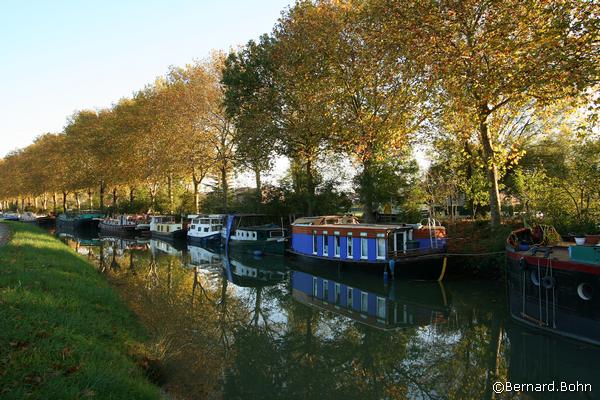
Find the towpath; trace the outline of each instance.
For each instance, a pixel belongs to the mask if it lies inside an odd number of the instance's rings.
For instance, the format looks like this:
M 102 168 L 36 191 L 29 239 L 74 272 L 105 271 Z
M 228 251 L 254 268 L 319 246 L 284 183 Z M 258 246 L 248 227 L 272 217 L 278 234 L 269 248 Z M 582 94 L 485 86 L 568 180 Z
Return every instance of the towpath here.
M 10 232 L 8 227 L 6 224 L 2 223 L 0 223 L 0 246 L 4 245 L 8 241 L 10 236 Z

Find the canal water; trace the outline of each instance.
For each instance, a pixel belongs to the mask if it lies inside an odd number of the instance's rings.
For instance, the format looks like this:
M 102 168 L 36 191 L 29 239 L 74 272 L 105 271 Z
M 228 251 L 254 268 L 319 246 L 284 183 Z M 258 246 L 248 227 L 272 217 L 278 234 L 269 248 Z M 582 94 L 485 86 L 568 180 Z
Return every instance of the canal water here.
M 256 257 L 234 254 L 224 255 L 219 246 L 202 247 L 150 239 L 129 240 L 114 238 L 84 237 L 63 233 L 58 236 L 77 252 L 90 260 L 111 282 L 149 332 L 150 351 L 145 362 L 151 377 L 175 398 L 188 399 L 482 399 L 542 399 L 600 398 L 599 348 L 539 333 L 514 323 L 507 316 L 505 287 L 501 283 L 486 281 L 413 282 L 396 280 L 387 283 L 379 276 L 305 266 L 283 257 Z M 517 384 L 555 384 L 556 391 L 495 393 L 496 381 Z M 593 384 L 592 392 L 558 392 L 561 382 Z

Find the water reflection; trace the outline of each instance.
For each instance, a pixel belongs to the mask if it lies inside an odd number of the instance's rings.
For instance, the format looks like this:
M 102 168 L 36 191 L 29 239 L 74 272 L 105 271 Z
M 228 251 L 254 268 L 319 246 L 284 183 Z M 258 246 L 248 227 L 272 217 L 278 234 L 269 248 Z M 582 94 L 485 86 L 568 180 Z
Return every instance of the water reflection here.
M 387 283 L 375 276 L 340 273 L 334 270 L 314 269 L 292 263 L 284 257 L 256 257 L 221 253 L 220 247 L 204 248 L 181 243 L 113 238 L 80 238 L 72 234 L 60 236 L 64 241 L 95 263 L 114 285 L 151 334 L 151 345 L 147 359 L 157 366 L 155 378 L 176 398 L 242 398 L 457 399 L 558 398 L 593 398 L 590 393 L 564 394 L 559 393 L 495 394 L 491 387 L 496 380 L 524 383 L 542 383 L 561 380 L 593 383 L 598 373 L 597 362 L 600 352 L 597 348 L 542 335 L 508 322 L 504 288 L 489 282 L 452 282 L 448 283 L 395 281 Z

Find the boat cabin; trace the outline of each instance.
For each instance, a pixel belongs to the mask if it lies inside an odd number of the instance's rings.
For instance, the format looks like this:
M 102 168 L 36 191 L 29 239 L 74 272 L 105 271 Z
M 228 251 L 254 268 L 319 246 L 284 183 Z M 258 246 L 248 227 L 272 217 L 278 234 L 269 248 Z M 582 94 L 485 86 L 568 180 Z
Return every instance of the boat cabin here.
M 212 215 L 189 215 L 187 219 L 190 219 L 190 224 L 188 232 L 188 236 L 201 238 L 205 237 L 218 236 L 223 228 L 223 220 L 224 216 L 219 214 Z
M 150 225 L 150 230 L 153 232 L 163 233 L 167 234 L 176 231 L 182 230 L 183 228 L 181 223 L 176 223 L 174 216 L 151 216 Z
M 292 252 L 312 257 L 362 262 L 386 262 L 393 259 L 412 255 L 442 251 L 446 245 L 445 228 L 429 221 L 429 225 L 413 224 L 383 225 L 358 223 L 354 216 L 323 216 L 297 219 L 292 225 Z

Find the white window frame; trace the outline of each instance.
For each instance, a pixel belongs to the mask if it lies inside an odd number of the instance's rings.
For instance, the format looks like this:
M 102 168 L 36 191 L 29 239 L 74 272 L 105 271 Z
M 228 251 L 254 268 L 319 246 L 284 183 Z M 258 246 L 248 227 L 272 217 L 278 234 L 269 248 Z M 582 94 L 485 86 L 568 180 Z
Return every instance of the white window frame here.
M 339 235 L 335 235 L 334 238 L 334 257 L 340 258 L 341 248 L 341 239 Z
M 323 280 L 322 283 L 322 289 L 323 291 L 322 296 L 323 300 L 328 300 L 328 295 L 329 289 L 328 284 L 328 280 Z
M 361 237 L 360 240 L 360 258 L 363 259 L 368 259 L 368 238 L 364 237 Z M 363 253 L 364 248 L 363 247 L 363 243 L 366 243 L 366 253 Z
M 385 252 L 386 244 L 386 239 L 384 238 L 377 237 L 376 240 L 376 258 L 381 260 L 386 258 L 386 250 Z M 379 251 L 380 251 L 379 246 L 380 240 L 383 241 L 383 254 L 380 254 Z
M 353 237 L 351 236 L 347 236 L 347 243 L 346 247 L 347 253 L 347 258 L 353 258 L 353 247 L 354 249 L 353 242 Z
M 334 285 L 334 300 L 335 304 L 340 304 L 341 302 L 341 287 L 340 283 L 335 282 Z
M 328 243 L 329 243 L 327 234 L 323 234 L 322 252 L 323 256 L 328 256 Z
M 318 252 L 318 239 L 316 234 L 314 233 L 313 232 L 312 239 L 312 253 L 316 255 Z
M 315 277 L 313 277 L 312 282 L 312 291 L 313 297 L 317 297 L 318 295 L 318 279 Z

